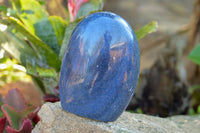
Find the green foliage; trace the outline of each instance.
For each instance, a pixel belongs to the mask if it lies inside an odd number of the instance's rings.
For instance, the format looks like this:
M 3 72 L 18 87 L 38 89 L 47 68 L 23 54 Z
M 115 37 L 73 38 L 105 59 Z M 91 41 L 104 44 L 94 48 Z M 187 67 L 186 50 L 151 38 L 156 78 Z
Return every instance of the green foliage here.
M 40 5 L 45 5 L 46 3 L 46 1 L 44 0 L 36 0 L 38 1 Z
M 2 35 L 0 39 L 1 46 L 11 55 L 19 61 L 22 65 L 26 67 L 27 73 L 33 76 L 36 82 L 39 82 L 40 87 L 47 87 L 45 91 L 47 93 L 52 93 L 52 88 L 56 86 L 48 87 L 54 84 L 54 85 L 58 84 L 58 74 L 57 74 L 60 70 L 61 62 L 67 43 L 72 32 L 75 27 L 80 20 L 80 19 L 73 22 L 68 25 L 68 22 L 57 16 L 48 16 L 47 12 L 44 10 L 40 4 L 42 1 L 39 2 L 35 0 L 11 0 L 12 8 L 11 10 L 15 12 L 10 15 L 14 14 L 13 17 L 5 17 L 1 23 L 3 23 L 9 26 L 7 30 L 0 34 Z M 93 7 L 86 11 L 86 9 L 82 8 L 84 12 L 81 16 L 80 14 L 79 17 L 89 13 L 91 11 L 96 11 L 102 9 L 103 1 L 93 0 L 90 2 L 88 2 L 87 7 Z M 1 11 L 2 9 L 5 13 L 7 9 L 5 6 L 1 6 Z M 13 27 L 17 32 L 13 33 Z M 60 47 L 62 48 L 60 52 Z M 65 33 L 65 29 L 67 30 Z
M 157 22 L 156 21 L 152 21 L 154 22 L 151 22 L 143 27 L 137 31 L 136 32 L 136 37 L 138 41 L 144 37 L 148 34 L 149 34 L 156 31 L 158 26 Z
M 200 114 L 200 104 L 197 109 L 197 114 Z
M 0 5 L 0 11 L 4 12 L 5 14 L 7 11 L 7 7 L 4 5 Z
M 4 110 L 4 114 L 9 118 L 7 118 L 9 122 L 9 124 L 10 122 L 13 128 L 18 130 L 19 128 L 20 120 L 20 116 L 18 112 L 17 114 L 17 111 L 10 106 L 8 105 L 2 105 L 2 110 Z
M 37 57 L 34 58 L 39 58 L 42 60 L 39 62 L 37 61 L 33 63 L 43 63 L 39 66 L 44 66 L 44 63 L 49 66 L 54 68 L 58 71 L 59 71 L 61 62 L 55 52 L 42 41 L 35 35 L 30 32 L 20 21 L 12 17 L 9 17 L 4 20 L 8 20 L 8 23 L 12 25 L 15 29 L 23 35 L 26 36 L 28 40 L 33 44 L 31 45 L 34 53 L 37 54 Z M 28 59 L 27 61 L 29 61 Z
M 189 55 L 188 58 L 197 64 L 200 65 L 200 44 L 196 46 Z
M 100 11 L 103 9 L 104 4 L 105 0 L 89 0 L 89 1 L 83 4 L 80 8 L 76 17 L 78 18 L 86 16 L 93 12 Z
M 0 118 L 3 117 L 3 113 L 1 109 L 1 107 L 3 104 L 3 102 L 0 102 Z
M 200 90 L 200 85 L 194 85 L 189 88 L 189 93 L 192 94 L 196 91 Z
M 199 105 L 200 97 L 200 85 L 195 85 L 189 88 L 189 92 L 191 96 L 191 106 L 190 104 L 191 108 L 190 106 L 188 113 L 189 115 L 193 115 L 200 114 L 200 103 Z
M 189 108 L 188 114 L 191 115 L 196 115 L 200 114 L 200 105 L 198 106 L 196 112 L 194 108 Z
M 138 108 L 133 111 L 132 110 L 130 111 L 127 112 L 134 113 L 143 114 L 143 112 L 141 108 Z
M 28 74 L 32 75 L 34 80 L 41 88 L 45 87 L 44 93 L 52 93 L 53 88 L 58 85 L 58 79 L 61 63 L 62 58 L 68 42 L 70 36 L 73 30 L 78 23 L 82 19 L 78 19 L 70 23 L 57 16 L 48 16 L 47 11 L 44 10 L 40 4 L 42 1 L 39 2 L 35 0 L 10 0 L 12 5 L 10 17 L 5 16 L 1 22 L 9 27 L 6 31 L 0 33 L 0 39 L 1 47 L 5 49 L 6 51 L 26 68 Z M 83 11 L 79 12 L 79 17 L 87 15 L 92 11 L 98 11 L 102 9 L 104 1 L 100 0 L 92 0 L 83 6 L 86 6 L 80 9 Z M 1 8 L 4 12 L 8 9 L 3 6 Z
M 0 87 L 8 83 L 9 83 L 20 80 L 21 81 L 31 81 L 31 77 L 30 76 L 26 74 L 25 69 L 23 66 L 18 65 L 17 61 L 14 59 L 4 58 L 0 60 Z
M 1 108 L 3 112 L 3 114 L 9 123 L 6 125 L 5 121 L 0 121 L 0 124 L 5 126 L 7 127 L 6 130 L 8 132 L 12 132 L 14 129 L 16 133 L 21 133 L 24 131 L 28 132 L 27 133 L 31 132 L 33 124 L 32 123 L 36 124 L 38 121 L 39 120 L 35 121 L 34 119 L 38 118 L 37 113 L 39 111 L 39 107 L 33 106 L 28 106 L 21 92 L 17 89 L 12 89 L 11 91 L 10 89 L 4 101 L 3 105 L 1 105 Z M 4 119 L 2 118 L 0 118 L 0 119 Z M 29 122 L 26 121 L 28 120 Z
M 12 2 L 13 9 L 15 10 L 17 15 L 24 25 L 29 31 L 30 32 L 38 37 L 45 43 L 46 43 L 58 56 L 60 47 L 59 46 L 58 39 L 54 30 L 55 30 L 52 25 L 48 18 L 48 17 L 41 5 L 35 0 L 11 0 Z M 55 17 L 54 19 L 56 19 Z
M 195 110 L 193 108 L 189 108 L 189 112 L 188 110 L 189 115 L 195 115 Z
M 61 46 L 64 36 L 65 28 L 67 22 L 63 22 L 65 21 L 60 17 L 56 16 L 52 16 L 48 17 L 48 18 L 51 23 L 51 25 L 52 25 L 54 30 L 56 34 L 56 36 L 58 40 L 59 46 Z

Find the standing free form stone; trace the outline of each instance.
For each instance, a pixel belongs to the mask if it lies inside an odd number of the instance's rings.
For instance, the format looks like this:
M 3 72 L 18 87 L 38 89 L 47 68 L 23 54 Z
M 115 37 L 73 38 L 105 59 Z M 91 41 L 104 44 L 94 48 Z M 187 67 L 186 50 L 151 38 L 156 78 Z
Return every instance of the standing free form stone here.
M 80 22 L 74 30 L 72 34 L 62 62 L 60 80 L 59 87 L 61 104 L 63 109 L 67 111 L 84 117 L 107 122 L 116 120 L 126 108 L 133 94 L 137 84 L 140 70 L 140 57 L 138 45 L 134 32 L 127 22 L 122 18 L 114 13 L 106 12 L 99 12 L 88 16 Z

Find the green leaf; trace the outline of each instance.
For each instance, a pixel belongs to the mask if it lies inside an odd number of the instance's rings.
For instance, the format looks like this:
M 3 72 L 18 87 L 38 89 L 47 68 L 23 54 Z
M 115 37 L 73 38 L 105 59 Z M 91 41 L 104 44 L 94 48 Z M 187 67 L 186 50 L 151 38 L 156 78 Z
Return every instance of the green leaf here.
M 197 64 L 200 65 L 200 44 L 196 46 L 189 55 L 188 58 Z
M 36 116 L 38 111 L 39 111 L 39 107 L 31 106 L 29 107 L 28 107 L 24 110 L 21 112 L 20 111 L 21 117 L 22 118 L 27 118 L 31 120 L 34 119 L 32 118 Z
M 46 68 L 45 68 L 37 66 L 34 67 L 29 64 L 27 64 L 27 73 L 34 76 L 39 77 L 56 77 L 57 75 L 56 71 L 54 70 L 56 69 Z
M 60 55 L 59 56 L 61 60 L 62 60 L 62 59 L 64 55 L 65 50 L 66 50 L 69 39 L 73 31 L 77 25 L 82 19 L 81 17 L 80 19 L 76 19 L 76 20 L 68 24 L 67 28 L 66 26 L 63 42 L 61 46 L 60 53 Z
M 136 110 L 137 113 L 142 114 L 143 114 L 143 113 L 142 109 L 138 108 Z
M 32 51 L 34 50 L 32 49 L 23 41 L 18 38 L 13 34 L 7 30 L 3 32 L 0 32 L 0 43 L 2 48 L 4 49 L 11 55 L 16 59 L 23 65 L 26 66 L 26 63 L 28 59 L 37 60 L 38 60 L 38 56 L 37 56 L 36 52 Z
M 191 94 L 195 92 L 196 91 L 200 90 L 200 85 L 192 85 L 188 90 L 189 93 Z
M 33 80 L 38 86 L 42 91 L 44 93 L 54 93 L 53 90 L 54 87 L 58 85 L 59 80 L 57 79 L 59 79 L 57 74 L 54 69 L 49 69 L 36 66 L 32 66 L 31 64 L 27 64 L 27 73 L 31 75 Z
M 198 105 L 197 110 L 197 114 L 200 114 L 200 105 Z
M 79 10 L 76 18 L 78 18 L 83 17 L 88 15 L 92 12 L 101 11 L 103 9 L 104 3 L 105 0 L 91 0 L 87 2 L 82 5 Z
M 55 32 L 54 31 L 53 27 L 47 16 L 45 11 L 39 3 L 35 0 L 10 0 L 12 1 L 12 5 L 18 16 L 22 21 L 27 28 L 32 34 L 36 35 L 44 42 L 49 45 L 49 46 L 58 56 L 60 48 L 58 40 Z
M 45 5 L 46 3 L 46 1 L 44 0 L 36 0 L 38 1 L 40 5 Z
M 0 118 L 3 117 L 3 113 L 0 109 Z
M 5 103 L 1 102 L 0 103 L 0 118 L 3 117 L 3 113 L 1 109 L 1 106 Z
M 39 77 L 39 80 L 42 81 L 43 84 L 45 89 L 46 94 L 53 94 L 54 92 L 53 90 L 57 85 L 58 87 L 59 79 L 57 76 L 56 78 L 52 77 Z
M 64 21 L 61 17 L 55 16 L 50 16 L 49 19 L 51 23 L 51 25 L 52 25 L 55 32 L 60 46 L 61 46 L 64 36 L 66 25 Z
M 43 94 L 46 94 L 46 89 L 43 83 L 38 77 L 32 76 L 32 79 L 37 88 L 41 88 L 40 89 Z M 53 92 L 53 91 L 52 90 L 52 92 Z
M 7 57 L 3 57 L 5 58 L 1 58 L 0 63 L 4 64 L 8 62 L 6 61 L 10 59 Z M 3 34 L 1 34 L 3 32 L 0 32 L 0 44 L 3 42 L 1 42 L 2 38 L 1 40 Z M 4 37 L 4 36 L 3 35 L 3 37 Z
M 57 75 L 55 69 L 50 69 L 39 67 L 37 65 L 36 70 L 38 73 L 37 74 L 41 77 L 56 77 Z
M 34 24 L 35 24 L 39 22 L 44 20 L 42 19 L 46 19 L 48 18 L 44 10 L 40 4 L 35 0 L 11 0 L 12 5 L 13 9 L 17 12 L 17 14 L 22 21 L 25 25 L 30 31 L 31 33 L 35 33 L 35 31 Z
M 55 70 L 50 68 L 45 68 L 37 66 L 32 66 L 32 64 L 28 63 L 26 68 L 27 69 L 27 73 L 31 75 L 33 80 L 34 80 L 34 81 L 42 91 L 44 93 L 53 93 L 53 88 L 57 85 L 58 85 L 58 76 Z M 56 82 L 56 85 L 55 84 Z
M 158 26 L 158 25 L 156 21 L 152 21 L 154 22 L 151 22 L 143 27 L 137 31 L 136 32 L 136 37 L 138 41 L 144 37 L 148 34 L 149 34 L 156 31 L 156 30 Z
M 43 64 L 47 64 L 51 67 L 55 68 L 57 72 L 58 70 L 59 72 L 60 68 L 61 62 L 59 58 L 51 48 L 49 47 L 42 41 L 36 36 L 33 34 L 25 27 L 23 25 L 20 21 L 12 17 L 8 17 L 10 18 L 7 18 L 11 25 L 16 29 L 22 34 L 27 37 L 27 38 L 31 43 L 32 41 L 32 45 L 31 45 L 33 49 L 38 56 L 41 61 L 43 61 L 42 64 L 36 63 L 40 65 L 41 66 L 46 67 L 48 66 L 43 66 Z M 31 62 L 35 60 L 29 60 Z
M 189 115 L 195 115 L 195 110 L 193 108 L 189 108 L 189 113 L 188 111 Z
M 15 129 L 19 130 L 20 116 L 19 111 L 18 113 L 15 109 L 8 105 L 4 104 L 3 106 L 2 104 L 2 110 L 8 121 L 11 126 Z
M 130 113 L 135 113 L 135 111 L 131 110 L 126 111 Z
M 4 12 L 5 14 L 7 11 L 7 7 L 4 5 L 0 5 L 0 11 Z
M 0 86 L 4 86 L 5 84 L 17 81 L 31 81 L 31 77 L 28 75 L 27 75 L 25 71 L 22 67 L 23 66 L 16 64 L 18 63 L 16 59 L 11 59 L 7 57 L 0 59 L 0 65 L 4 66 L 6 67 L 1 68 L 0 71 Z M 12 52 L 16 53 L 16 49 L 15 51 Z M 0 97 L 0 101 L 1 103 L 1 99 Z

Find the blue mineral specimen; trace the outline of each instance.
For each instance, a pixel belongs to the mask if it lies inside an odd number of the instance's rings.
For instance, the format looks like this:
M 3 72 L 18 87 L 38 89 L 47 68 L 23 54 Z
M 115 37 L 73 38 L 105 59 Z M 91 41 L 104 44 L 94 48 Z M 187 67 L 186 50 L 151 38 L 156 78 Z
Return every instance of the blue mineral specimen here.
M 80 22 L 74 30 L 70 38 L 63 60 L 61 68 L 59 87 L 61 104 L 63 109 L 67 111 L 84 117 L 107 122 L 116 120 L 126 108 L 135 90 L 138 80 L 140 68 L 140 56 L 138 44 L 134 33 L 130 25 L 122 18 L 114 13 L 106 12 L 99 12 L 88 16 Z

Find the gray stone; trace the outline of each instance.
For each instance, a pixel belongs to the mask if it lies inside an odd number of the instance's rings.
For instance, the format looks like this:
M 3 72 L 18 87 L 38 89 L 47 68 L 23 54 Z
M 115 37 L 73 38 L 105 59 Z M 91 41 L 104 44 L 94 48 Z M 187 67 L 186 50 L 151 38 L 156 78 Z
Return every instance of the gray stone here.
M 174 116 L 169 118 L 169 120 L 174 121 L 178 126 L 179 127 L 185 132 L 188 133 L 199 133 L 200 131 L 200 115 L 195 115 L 197 116 Z
M 184 116 L 178 116 L 167 118 L 162 118 L 150 116 L 142 114 L 135 114 L 127 112 L 124 112 L 116 121 L 112 122 L 104 123 L 106 122 L 100 122 L 78 116 L 67 112 L 62 109 L 61 106 L 60 102 L 56 102 L 58 103 L 46 103 L 44 104 L 39 112 L 39 115 L 41 119 L 39 123 L 36 126 L 33 131 L 33 133 L 89 133 L 103 133 L 101 132 L 108 133 L 144 133 L 189 133 L 187 132 L 194 133 L 200 131 L 200 116 L 196 117 Z

